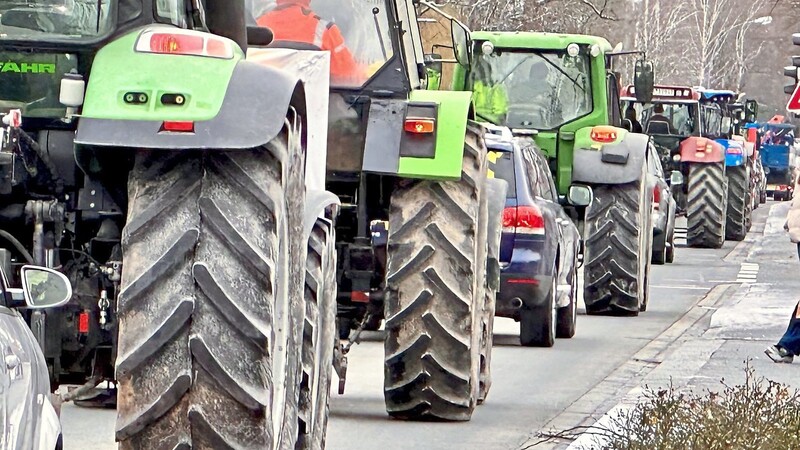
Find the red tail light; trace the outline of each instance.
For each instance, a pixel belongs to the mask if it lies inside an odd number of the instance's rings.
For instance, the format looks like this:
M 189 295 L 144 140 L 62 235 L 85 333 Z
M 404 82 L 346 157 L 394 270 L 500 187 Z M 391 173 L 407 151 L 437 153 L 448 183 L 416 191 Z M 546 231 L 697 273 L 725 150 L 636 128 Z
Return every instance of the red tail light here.
M 194 122 L 190 121 L 166 121 L 162 123 L 161 131 L 170 132 L 190 133 L 194 132 Z
M 224 38 L 206 33 L 184 30 L 171 30 L 167 32 L 152 30 L 147 30 L 140 35 L 135 48 L 137 52 L 182 55 L 201 56 L 225 59 L 231 59 L 234 54 L 232 43 Z
M 737 147 L 729 147 L 727 151 L 728 154 L 737 155 L 742 155 L 743 153 L 742 149 Z
M 505 207 L 503 214 L 503 227 L 504 231 L 513 231 L 518 234 L 537 235 L 545 235 L 544 219 L 538 207 L 534 206 Z
M 78 332 L 86 335 L 89 331 L 89 314 L 86 312 L 80 312 L 78 319 Z

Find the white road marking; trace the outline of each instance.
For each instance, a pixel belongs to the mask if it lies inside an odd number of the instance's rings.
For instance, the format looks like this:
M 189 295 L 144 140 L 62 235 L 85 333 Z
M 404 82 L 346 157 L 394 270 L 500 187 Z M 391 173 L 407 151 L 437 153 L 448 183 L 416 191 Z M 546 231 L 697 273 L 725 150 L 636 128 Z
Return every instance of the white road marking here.
M 740 270 L 737 276 L 736 282 L 745 283 L 753 283 L 757 282 L 758 275 L 759 269 L 759 264 L 755 263 L 751 263 L 743 262 L 740 266 Z

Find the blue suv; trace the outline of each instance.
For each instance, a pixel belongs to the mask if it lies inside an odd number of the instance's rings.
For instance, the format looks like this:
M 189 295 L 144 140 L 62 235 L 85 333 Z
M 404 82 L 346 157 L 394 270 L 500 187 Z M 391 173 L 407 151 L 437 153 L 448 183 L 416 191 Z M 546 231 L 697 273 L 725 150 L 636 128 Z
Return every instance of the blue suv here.
M 553 346 L 556 337 L 569 338 L 575 334 L 578 292 L 578 270 L 582 260 L 582 241 L 578 230 L 562 205 L 587 206 L 592 200 L 592 190 L 586 186 L 573 185 L 567 198 L 559 197 L 546 158 L 530 139 L 493 136 L 489 134 L 486 139 L 493 164 L 494 177 L 504 179 L 509 184 L 503 217 L 503 228 L 500 253 L 501 269 L 501 283 L 497 300 L 496 316 L 512 318 L 520 322 L 520 341 L 523 346 Z M 503 130 L 493 130 L 497 135 Z

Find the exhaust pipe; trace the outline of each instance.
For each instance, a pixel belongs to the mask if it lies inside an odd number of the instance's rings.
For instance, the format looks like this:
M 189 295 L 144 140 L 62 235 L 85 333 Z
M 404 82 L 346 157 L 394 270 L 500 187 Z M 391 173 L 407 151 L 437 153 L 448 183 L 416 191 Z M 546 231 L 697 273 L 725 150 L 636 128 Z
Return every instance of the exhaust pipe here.
M 511 305 L 513 309 L 519 309 L 523 306 L 523 302 L 522 301 L 519 297 L 516 297 L 511 300 Z

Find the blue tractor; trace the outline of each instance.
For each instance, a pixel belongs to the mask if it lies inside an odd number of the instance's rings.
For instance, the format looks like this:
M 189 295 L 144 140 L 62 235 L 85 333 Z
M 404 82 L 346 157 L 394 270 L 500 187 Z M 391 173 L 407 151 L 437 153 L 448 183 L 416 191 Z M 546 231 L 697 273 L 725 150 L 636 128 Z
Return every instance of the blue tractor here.
M 752 160 L 749 156 L 744 144 L 744 138 L 739 134 L 744 118 L 744 106 L 738 100 L 738 94 L 729 90 L 720 90 L 700 89 L 700 103 L 705 106 L 702 120 L 707 121 L 707 129 L 719 131 L 713 137 L 725 150 L 725 172 L 727 180 L 727 202 L 726 225 L 725 229 L 726 239 L 740 241 L 744 239 L 751 226 L 751 215 L 753 208 L 753 192 L 751 180 Z
M 767 180 L 767 195 L 772 195 L 776 201 L 789 200 L 793 197 L 793 170 L 791 158 L 791 150 L 794 145 L 795 135 L 795 126 L 787 123 L 771 123 L 759 124 L 758 141 L 761 160 Z

